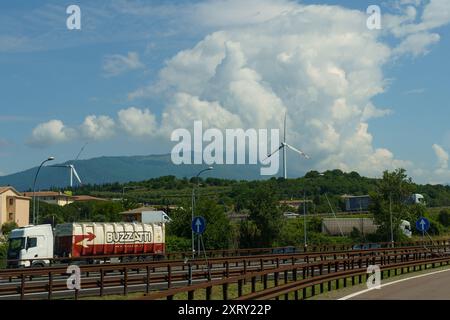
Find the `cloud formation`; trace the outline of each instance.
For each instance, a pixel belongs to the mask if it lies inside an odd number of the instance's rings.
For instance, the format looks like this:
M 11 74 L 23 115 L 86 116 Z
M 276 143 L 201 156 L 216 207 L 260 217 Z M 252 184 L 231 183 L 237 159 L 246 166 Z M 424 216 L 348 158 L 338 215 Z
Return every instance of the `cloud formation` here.
M 92 115 L 86 117 L 83 123 L 80 127 L 80 130 L 83 137 L 87 139 L 97 140 L 101 140 L 109 138 L 113 136 L 115 128 L 115 124 L 114 120 L 107 116 L 98 116 Z
M 50 120 L 50 121 L 40 124 L 33 129 L 31 136 L 27 142 L 28 145 L 35 147 L 44 147 L 55 144 L 65 142 L 70 140 L 76 136 L 76 132 L 72 129 L 65 126 L 63 122 L 59 120 Z
M 133 136 L 161 136 L 161 144 L 168 143 L 171 131 L 180 127 L 190 129 L 196 120 L 202 120 L 204 127 L 225 128 L 282 128 L 283 113 L 288 113 L 288 141 L 301 148 L 311 155 L 313 160 L 307 163 L 298 160 L 293 166 L 298 170 L 339 168 L 347 171 L 356 170 L 371 176 L 379 175 L 382 170 L 399 167 L 414 168 L 410 161 L 396 158 L 392 151 L 374 145 L 368 122 L 372 119 L 389 115 L 393 110 L 374 106 L 373 98 L 386 90 L 387 82 L 383 75 L 383 66 L 394 59 L 409 55 L 416 57 L 426 54 L 441 37 L 432 30 L 450 22 L 450 1 L 432 0 L 423 6 L 420 1 L 402 1 L 398 3 L 399 14 L 383 15 L 383 29 L 379 31 L 366 29 L 366 12 L 326 5 L 301 5 L 291 1 L 277 0 L 250 1 L 218 0 L 204 2 L 194 5 L 195 10 L 186 10 L 193 23 L 200 23 L 216 30 L 207 35 L 193 47 L 179 52 L 166 62 L 156 81 L 136 89 L 128 95 L 130 99 L 145 99 L 156 95 L 166 100 L 160 122 L 149 110 L 133 107 L 119 111 L 115 128 Z M 112 76 L 130 69 L 142 67 L 137 53 L 126 56 L 114 56 L 103 68 Z M 395 42 L 387 44 L 386 36 L 394 36 Z M 145 10 L 137 10 L 134 14 L 145 14 Z
M 139 54 L 135 52 L 128 52 L 127 56 L 117 54 L 104 56 L 102 68 L 105 76 L 108 77 L 114 77 L 132 70 L 140 69 L 145 67 L 143 63 L 140 61 Z

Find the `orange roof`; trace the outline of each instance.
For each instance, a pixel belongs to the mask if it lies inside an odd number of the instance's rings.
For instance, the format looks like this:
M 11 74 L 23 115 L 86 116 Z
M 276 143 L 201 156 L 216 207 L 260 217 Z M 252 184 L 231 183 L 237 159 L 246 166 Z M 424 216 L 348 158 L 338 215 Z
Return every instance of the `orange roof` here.
M 48 191 L 44 191 L 40 192 L 34 192 L 36 193 L 30 192 L 26 192 L 22 194 L 29 197 L 33 197 L 34 195 L 37 197 L 59 197 L 72 198 L 72 196 L 60 192 Z
M 77 195 L 72 198 L 76 201 L 107 201 L 107 199 L 106 199 L 95 197 L 88 195 Z

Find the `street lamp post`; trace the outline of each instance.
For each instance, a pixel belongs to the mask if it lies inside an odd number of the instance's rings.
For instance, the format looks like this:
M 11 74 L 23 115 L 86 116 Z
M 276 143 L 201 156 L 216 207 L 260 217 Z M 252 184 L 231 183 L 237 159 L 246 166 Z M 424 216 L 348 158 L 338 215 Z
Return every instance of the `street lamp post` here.
M 46 162 L 52 161 L 56 158 L 52 157 L 49 157 L 41 163 L 36 173 L 33 184 L 33 224 L 36 225 L 37 223 L 37 216 L 39 213 L 36 214 L 36 205 L 35 188 L 37 179 L 40 171 L 42 167 Z
M 192 192 L 192 200 L 191 225 L 194 219 L 194 215 L 195 197 L 195 188 L 196 184 L 194 184 Z M 196 176 L 197 184 L 197 188 L 199 185 L 199 176 L 204 172 L 208 171 L 213 170 L 213 167 L 208 167 L 208 168 L 201 170 Z M 194 240 L 194 232 L 191 227 L 192 241 L 192 259 L 196 258 L 195 257 Z
M 306 217 L 306 189 L 304 189 L 304 201 L 303 205 L 304 223 L 304 249 L 306 252 L 307 248 L 307 234 Z

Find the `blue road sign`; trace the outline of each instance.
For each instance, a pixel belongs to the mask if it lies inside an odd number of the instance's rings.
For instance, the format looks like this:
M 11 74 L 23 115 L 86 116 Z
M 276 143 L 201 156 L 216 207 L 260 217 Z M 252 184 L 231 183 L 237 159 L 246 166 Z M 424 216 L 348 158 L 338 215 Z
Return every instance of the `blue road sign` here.
M 205 230 L 206 226 L 206 222 L 204 218 L 205 217 L 197 216 L 196 218 L 195 216 L 192 222 L 192 229 L 194 233 L 199 234 L 203 234 Z
M 430 224 L 429 220 L 423 217 L 420 217 L 416 222 L 416 226 L 417 230 L 421 232 L 425 232 L 429 229 L 430 225 Z

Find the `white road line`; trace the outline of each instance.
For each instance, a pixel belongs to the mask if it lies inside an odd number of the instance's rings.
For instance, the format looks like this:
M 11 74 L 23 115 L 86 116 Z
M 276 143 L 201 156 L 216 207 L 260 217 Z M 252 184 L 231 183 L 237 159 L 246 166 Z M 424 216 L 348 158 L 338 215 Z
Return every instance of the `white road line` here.
M 394 281 L 384 284 L 381 285 L 381 287 L 384 287 L 398 283 L 414 279 L 423 277 L 440 273 L 450 271 L 450 269 L 445 269 L 447 270 L 442 270 L 424 274 L 411 277 L 399 280 Z M 370 288 L 372 289 L 367 289 L 348 295 L 337 300 L 347 300 L 357 296 L 368 292 L 374 290 L 378 290 L 374 288 Z

